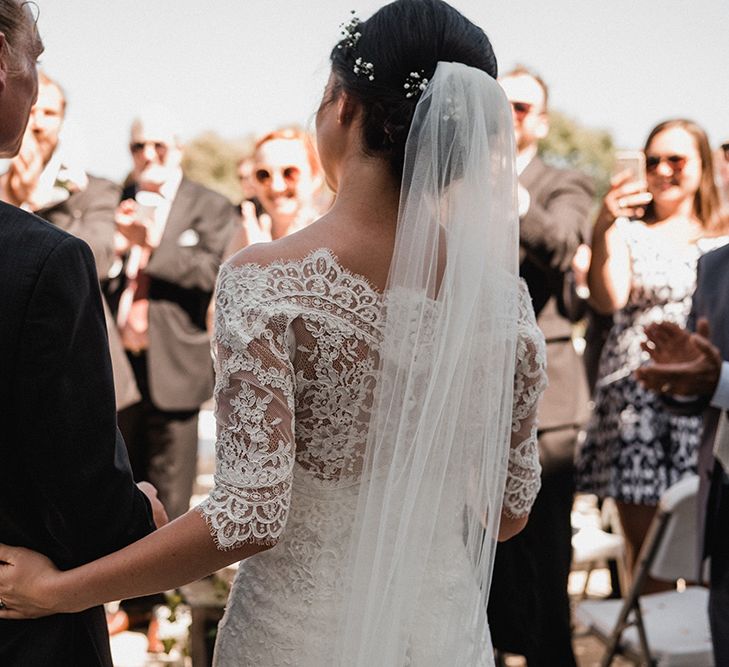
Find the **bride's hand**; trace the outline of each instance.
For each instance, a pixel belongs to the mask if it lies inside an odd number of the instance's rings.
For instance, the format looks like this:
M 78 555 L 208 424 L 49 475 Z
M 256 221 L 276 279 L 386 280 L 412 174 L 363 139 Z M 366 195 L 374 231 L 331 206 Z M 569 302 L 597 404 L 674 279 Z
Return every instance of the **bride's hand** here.
M 0 607 L 0 619 L 36 618 L 64 611 L 54 595 L 55 584 L 61 573 L 49 559 L 39 553 L 20 547 L 12 547 L 0 544 Z

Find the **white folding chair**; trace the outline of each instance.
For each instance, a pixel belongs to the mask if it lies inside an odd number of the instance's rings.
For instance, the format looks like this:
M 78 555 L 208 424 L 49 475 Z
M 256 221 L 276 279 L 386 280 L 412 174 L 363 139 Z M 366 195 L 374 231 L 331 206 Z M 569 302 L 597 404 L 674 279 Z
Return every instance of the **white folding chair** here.
M 638 663 L 659 667 L 714 667 L 708 617 L 708 592 L 704 587 L 690 586 L 681 592 L 675 591 L 646 595 L 640 595 L 647 576 L 662 580 L 695 579 L 699 570 L 697 559 L 697 514 L 696 498 L 699 480 L 697 476 L 688 476 L 664 492 L 639 555 L 638 564 L 632 585 L 623 600 L 590 600 L 579 603 L 575 614 L 577 621 L 606 643 L 606 651 L 601 664 L 608 667 L 617 654 L 622 654 Z
M 625 541 L 615 518 L 616 510 L 610 499 L 606 499 L 600 513 L 600 525 L 589 524 L 581 525 L 572 537 L 572 565 L 571 570 L 585 571 L 585 578 L 580 597 L 581 601 L 587 597 L 591 576 L 597 567 L 604 566 L 610 561 L 615 561 L 621 590 L 625 590 L 626 583 L 625 568 Z M 573 528 L 577 527 L 573 520 Z

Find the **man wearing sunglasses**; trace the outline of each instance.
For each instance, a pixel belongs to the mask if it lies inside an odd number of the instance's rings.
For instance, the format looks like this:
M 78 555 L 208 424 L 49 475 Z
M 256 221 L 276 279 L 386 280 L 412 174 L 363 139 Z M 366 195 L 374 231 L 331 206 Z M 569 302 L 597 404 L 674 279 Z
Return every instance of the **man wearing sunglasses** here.
M 518 197 L 520 221 L 520 274 L 527 281 L 538 323 L 546 336 L 549 386 L 542 398 L 538 413 L 540 458 L 543 466 L 541 491 L 533 508 L 527 528 L 515 538 L 498 546 L 489 605 L 489 618 L 495 648 L 524 655 L 530 666 L 575 666 L 571 643 L 570 616 L 567 582 L 571 559 L 571 534 L 570 515 L 573 497 L 573 453 L 579 429 L 587 417 L 588 392 L 582 362 L 572 346 L 565 277 L 576 251 L 587 235 L 587 217 L 592 204 L 593 189 L 589 179 L 580 173 L 547 166 L 537 155 L 538 143 L 548 133 L 547 87 L 539 77 L 525 68 L 519 66 L 499 79 L 512 106 L 517 153 L 516 164 L 519 176 Z
M 201 404 L 212 395 L 213 375 L 205 317 L 224 249 L 235 222 L 234 208 L 226 198 L 184 177 L 181 169 L 182 149 L 171 114 L 163 107 L 151 107 L 132 123 L 129 145 L 133 167 L 117 211 L 117 252 L 124 263 L 110 287 L 116 322 L 141 394 L 141 401 L 118 413 L 119 426 L 125 438 L 135 478 L 154 480 L 171 519 L 188 510 L 196 469 L 198 411 Z

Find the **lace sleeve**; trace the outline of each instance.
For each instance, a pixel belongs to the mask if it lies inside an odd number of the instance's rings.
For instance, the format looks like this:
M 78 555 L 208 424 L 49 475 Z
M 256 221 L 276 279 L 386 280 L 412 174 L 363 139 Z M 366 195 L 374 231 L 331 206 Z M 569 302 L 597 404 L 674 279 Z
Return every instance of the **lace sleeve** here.
M 216 292 L 216 321 L 213 347 L 216 374 L 215 411 L 217 425 L 215 485 L 207 499 L 196 508 L 205 519 L 218 548 L 222 550 L 233 549 L 246 543 L 275 544 L 284 530 L 289 508 L 295 450 L 294 437 L 294 372 L 288 355 L 287 338 L 289 323 L 287 316 L 273 312 L 254 298 L 255 282 L 241 275 L 234 276 L 231 268 L 223 267 Z
M 521 280 L 517 349 L 511 443 L 503 508 L 505 513 L 512 518 L 519 518 L 529 513 L 541 485 L 540 475 L 541 470 L 537 445 L 537 427 L 536 414 L 538 400 L 546 387 L 546 350 L 543 336 L 536 323 L 531 301 L 525 283 Z

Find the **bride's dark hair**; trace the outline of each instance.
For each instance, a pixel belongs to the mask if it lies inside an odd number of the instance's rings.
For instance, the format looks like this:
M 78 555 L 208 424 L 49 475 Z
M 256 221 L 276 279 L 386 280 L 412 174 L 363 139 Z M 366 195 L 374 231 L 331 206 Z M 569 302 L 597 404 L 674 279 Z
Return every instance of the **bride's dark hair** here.
M 364 147 L 368 154 L 387 159 L 394 176 L 399 180 L 402 175 L 405 144 L 419 93 L 406 98 L 408 90 L 404 86 L 413 71 L 430 81 L 439 61 L 462 63 L 482 70 L 496 79 L 497 63 L 490 41 L 483 31 L 443 0 L 398 0 L 383 7 L 368 19 L 351 30 L 360 34 L 355 40 L 345 36 L 333 49 L 330 55 L 335 81 L 331 96 L 335 98 L 342 89 L 361 103 L 363 112 L 362 126 Z M 372 81 L 362 67 L 362 63 L 372 65 Z

